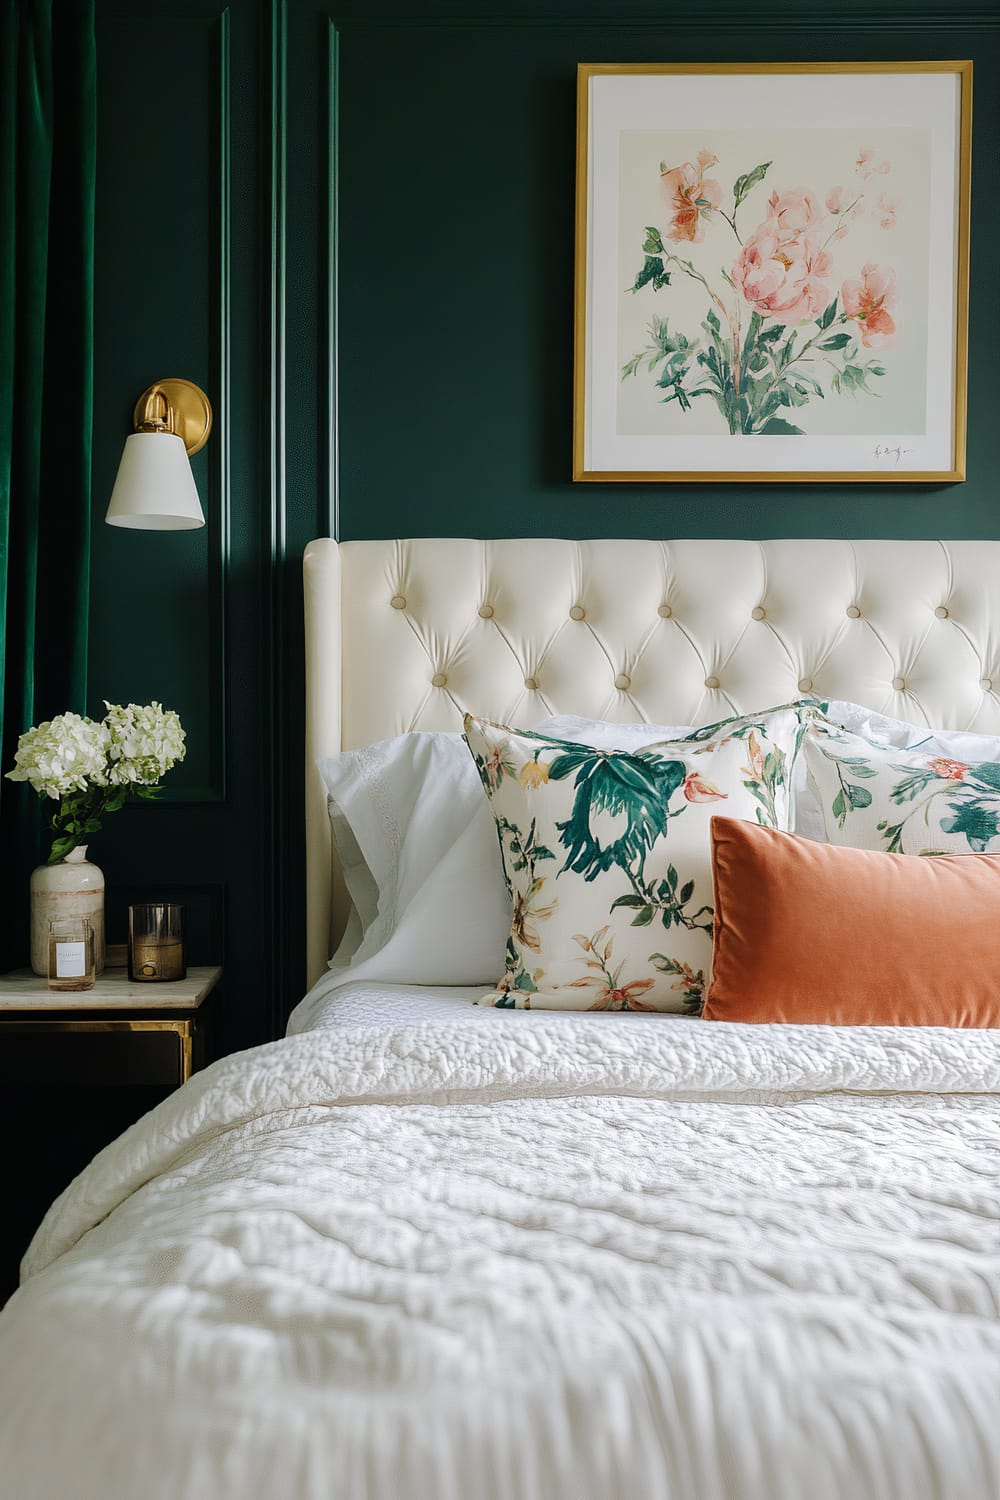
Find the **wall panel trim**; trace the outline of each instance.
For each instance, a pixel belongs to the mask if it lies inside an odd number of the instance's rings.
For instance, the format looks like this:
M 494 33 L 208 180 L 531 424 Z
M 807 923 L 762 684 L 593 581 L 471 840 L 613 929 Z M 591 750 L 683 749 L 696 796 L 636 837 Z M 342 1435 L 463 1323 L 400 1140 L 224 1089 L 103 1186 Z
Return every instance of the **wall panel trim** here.
M 268 454 L 269 504 L 266 508 L 267 604 L 262 612 L 264 677 L 262 686 L 267 702 L 268 747 L 267 768 L 270 816 L 264 815 L 262 884 L 266 891 L 270 925 L 268 999 L 271 1036 L 282 1034 L 286 1011 L 283 994 L 288 969 L 290 945 L 282 868 L 289 844 L 283 685 L 287 644 L 285 572 L 287 553 L 286 424 L 287 97 L 287 0 L 270 0 L 268 61 L 269 175 L 267 190 L 270 228 Z M 268 795 L 261 799 L 266 809 Z
M 327 444 L 327 535 L 339 539 L 340 523 L 338 386 L 339 382 L 338 345 L 339 245 L 339 38 L 335 24 L 330 20 L 327 37 L 327 150 L 326 279 L 326 342 L 328 439 Z
M 227 4 L 215 19 L 213 30 L 216 49 L 217 115 L 215 142 L 216 199 L 215 304 L 212 310 L 211 397 L 214 410 L 213 432 L 208 449 L 206 512 L 209 618 L 209 633 L 206 656 L 211 683 L 210 748 L 210 778 L 207 785 L 173 789 L 168 780 L 158 801 L 171 807 L 225 803 L 228 799 L 228 763 L 230 701 L 228 581 L 231 559 L 231 520 L 232 498 L 230 435 L 231 431 L 231 230 L 232 208 L 231 102 L 231 10 Z
M 370 0 L 343 0 L 333 8 L 336 25 L 342 30 L 502 29 L 507 30 L 559 29 L 670 33 L 679 30 L 747 32 L 829 31 L 951 33 L 957 30 L 1000 30 L 1000 9 L 995 0 L 966 0 L 965 5 L 943 6 L 935 0 L 911 0 L 907 3 L 866 4 L 864 0 L 829 0 L 812 5 L 807 19 L 801 15 L 790 21 L 788 5 L 768 0 L 760 4 L 734 3 L 707 8 L 703 0 L 676 0 L 668 7 L 660 0 L 632 0 L 626 7 L 605 3 L 589 6 L 579 0 L 548 0 L 476 10 L 458 0 L 425 1 L 419 10 L 401 0 L 376 5 Z

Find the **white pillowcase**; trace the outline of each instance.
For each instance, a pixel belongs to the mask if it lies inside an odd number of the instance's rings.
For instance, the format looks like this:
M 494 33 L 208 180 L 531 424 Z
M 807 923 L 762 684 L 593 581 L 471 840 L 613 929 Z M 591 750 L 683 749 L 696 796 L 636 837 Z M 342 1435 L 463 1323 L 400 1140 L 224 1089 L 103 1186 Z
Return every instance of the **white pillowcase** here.
M 357 919 L 353 946 L 347 933 L 330 966 L 360 966 L 381 955 L 378 977 L 389 980 L 394 952 L 403 954 L 406 967 L 400 977 L 428 983 L 474 983 L 489 975 L 502 948 L 511 911 L 501 872 L 494 824 L 461 734 L 413 732 L 318 762 L 327 789 L 332 834 Z M 405 943 L 396 939 L 405 926 Z

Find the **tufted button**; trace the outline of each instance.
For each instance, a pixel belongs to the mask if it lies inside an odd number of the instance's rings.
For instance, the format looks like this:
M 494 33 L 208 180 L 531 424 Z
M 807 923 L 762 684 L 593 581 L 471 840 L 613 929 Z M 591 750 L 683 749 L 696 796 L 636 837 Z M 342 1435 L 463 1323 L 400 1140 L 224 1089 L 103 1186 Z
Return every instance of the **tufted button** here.
M 751 612 L 751 617 L 756 621 L 763 621 L 766 617 L 766 610 L 761 606 L 756 606 Z
M 980 685 L 984 692 L 989 692 L 992 690 L 993 684 L 991 677 L 983 677 L 980 682 Z
M 662 603 L 658 608 L 658 615 L 662 618 L 666 619 L 671 618 L 673 612 L 670 604 Z
M 481 618 L 486 619 L 490 619 L 494 617 L 494 607 L 488 603 L 484 603 L 479 608 L 478 613 Z
M 391 607 L 397 610 L 403 610 L 406 606 L 406 600 L 404 596 L 396 594 L 390 601 Z
M 574 605 L 569 612 L 570 618 L 576 621 L 581 621 L 585 619 L 586 615 L 585 609 L 580 605 Z
M 627 690 L 631 685 L 631 679 L 626 673 L 619 673 L 615 679 L 615 685 L 616 689 L 623 691 Z
M 798 681 L 798 690 L 803 693 L 807 693 L 811 691 L 813 687 L 813 679 L 806 677 L 804 677 Z
M 935 608 L 934 613 L 937 618 L 943 620 L 949 618 L 949 612 L 948 608 L 942 605 Z
M 538 689 L 538 681 L 533 677 L 526 677 L 524 680 L 524 685 L 527 690 L 534 691 Z
M 431 679 L 432 686 L 439 688 L 443 688 L 447 683 L 447 675 L 442 672 L 438 672 Z
M 853 604 L 847 607 L 846 612 L 847 617 L 853 619 L 857 619 L 861 617 L 861 610 L 857 605 Z
M 719 679 L 713 675 L 705 679 L 705 687 L 711 690 L 715 690 L 719 688 L 720 684 Z
M 906 687 L 906 682 L 904 678 L 899 676 L 895 676 L 892 681 L 892 687 L 897 692 L 903 692 Z

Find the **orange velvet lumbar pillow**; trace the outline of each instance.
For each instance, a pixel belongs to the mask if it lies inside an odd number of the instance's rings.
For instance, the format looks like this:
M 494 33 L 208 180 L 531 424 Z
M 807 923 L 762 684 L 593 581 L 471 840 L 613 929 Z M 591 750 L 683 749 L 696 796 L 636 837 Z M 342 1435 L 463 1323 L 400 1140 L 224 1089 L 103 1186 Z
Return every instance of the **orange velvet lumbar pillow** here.
M 703 1011 L 706 1019 L 746 1022 L 1000 1027 L 1000 855 L 972 854 L 925 856 L 889 853 L 826 845 L 735 819 L 716 816 L 711 827 L 715 914 L 712 978 Z

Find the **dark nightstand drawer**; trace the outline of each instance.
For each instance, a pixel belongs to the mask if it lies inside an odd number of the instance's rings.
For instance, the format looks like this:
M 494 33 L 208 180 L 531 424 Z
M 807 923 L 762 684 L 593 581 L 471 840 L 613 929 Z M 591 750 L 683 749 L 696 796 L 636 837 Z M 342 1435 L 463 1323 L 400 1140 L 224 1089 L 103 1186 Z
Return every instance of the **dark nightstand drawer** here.
M 53 1087 L 126 1087 L 142 1085 L 177 1087 L 183 1078 L 183 1038 L 176 1028 L 124 1029 L 102 1030 L 98 1022 L 93 1030 L 72 1029 L 63 1031 L 50 1023 L 23 1025 L 0 1024 L 0 1086 Z M 198 1068 L 204 1033 L 203 1025 L 191 1021 L 192 1068 Z

